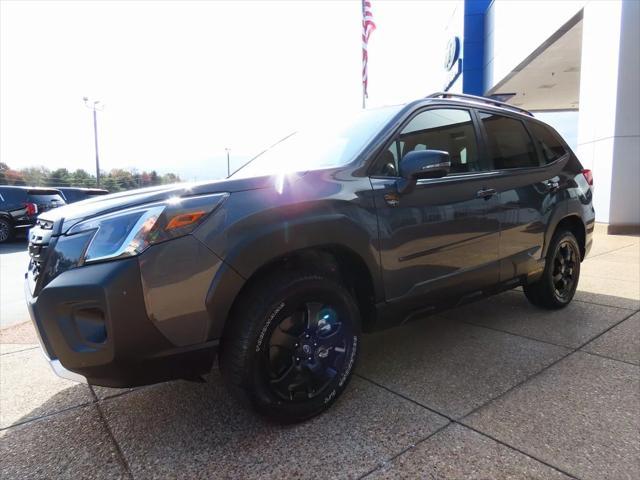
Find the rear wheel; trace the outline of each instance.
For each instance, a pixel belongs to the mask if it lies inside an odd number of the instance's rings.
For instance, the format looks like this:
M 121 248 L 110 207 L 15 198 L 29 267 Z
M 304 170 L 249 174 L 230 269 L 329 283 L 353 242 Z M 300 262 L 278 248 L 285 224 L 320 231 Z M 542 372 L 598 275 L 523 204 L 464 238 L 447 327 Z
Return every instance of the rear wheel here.
M 581 256 L 579 246 L 575 237 L 571 232 L 564 230 L 556 233 L 551 241 L 547 255 L 545 267 L 542 277 L 534 283 L 524 287 L 525 294 L 531 303 L 544 308 L 553 309 L 563 308 L 569 304 L 573 298 L 579 281 Z
M 0 243 L 6 242 L 12 239 L 13 235 L 13 228 L 10 222 L 4 218 L 0 218 Z
M 344 390 L 351 376 L 359 348 L 360 322 L 358 308 L 348 290 L 336 280 L 317 274 L 287 273 L 269 277 L 255 285 L 241 299 L 240 304 L 230 319 L 229 330 L 225 332 L 220 361 L 223 376 L 233 392 L 245 403 L 267 416 L 283 422 L 301 421 L 325 411 Z

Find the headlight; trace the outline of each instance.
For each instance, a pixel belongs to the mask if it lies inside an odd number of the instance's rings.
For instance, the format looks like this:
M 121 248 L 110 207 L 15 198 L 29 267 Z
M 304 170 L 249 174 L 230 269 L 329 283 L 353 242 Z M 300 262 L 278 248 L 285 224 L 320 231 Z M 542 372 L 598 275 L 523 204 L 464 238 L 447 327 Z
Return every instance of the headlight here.
M 93 218 L 76 224 L 67 232 L 67 236 L 93 230 L 94 234 L 84 254 L 83 259 L 85 263 L 132 256 L 142 253 L 148 246 L 189 234 L 216 208 L 229 196 L 226 192 L 212 195 L 182 198 L 174 198 L 167 201 L 123 210 Z

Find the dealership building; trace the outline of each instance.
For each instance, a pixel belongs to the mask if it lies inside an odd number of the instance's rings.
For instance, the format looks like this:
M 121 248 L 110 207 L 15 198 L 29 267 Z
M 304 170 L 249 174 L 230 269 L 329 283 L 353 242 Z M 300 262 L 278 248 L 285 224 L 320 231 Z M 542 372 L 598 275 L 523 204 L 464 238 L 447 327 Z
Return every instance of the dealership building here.
M 562 131 L 573 123 L 576 136 L 569 142 L 585 167 L 592 170 L 594 177 L 594 203 L 597 221 L 609 224 L 609 233 L 640 232 L 640 0 L 600 0 L 525 2 L 502 0 L 465 0 L 456 3 L 447 27 L 448 42 L 445 58 L 443 87 L 451 92 L 493 96 L 509 103 L 530 110 Z

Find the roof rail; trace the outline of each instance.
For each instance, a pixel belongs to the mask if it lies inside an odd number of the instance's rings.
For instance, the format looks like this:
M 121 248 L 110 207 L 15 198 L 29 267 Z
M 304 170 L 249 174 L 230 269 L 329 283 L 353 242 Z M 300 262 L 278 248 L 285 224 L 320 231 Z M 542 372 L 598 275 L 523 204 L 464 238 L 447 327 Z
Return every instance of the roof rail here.
M 426 98 L 453 98 L 451 99 L 459 98 L 486 104 L 516 111 L 533 117 L 532 113 L 525 109 L 514 106 L 501 101 L 486 97 L 464 94 L 445 92 L 437 92 L 427 96 Z

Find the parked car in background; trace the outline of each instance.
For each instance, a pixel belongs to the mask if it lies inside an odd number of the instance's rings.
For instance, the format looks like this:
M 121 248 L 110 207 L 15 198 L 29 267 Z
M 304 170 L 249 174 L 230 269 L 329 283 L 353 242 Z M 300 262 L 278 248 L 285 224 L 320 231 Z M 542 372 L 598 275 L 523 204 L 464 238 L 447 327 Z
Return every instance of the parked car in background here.
M 217 354 L 223 378 L 242 403 L 283 422 L 301 421 L 324 411 L 342 394 L 353 372 L 361 346 L 361 333 L 404 323 L 418 314 L 429 313 L 521 286 L 530 302 L 545 309 L 560 309 L 570 304 L 578 285 L 581 263 L 590 250 L 595 222 L 590 174 L 556 131 L 526 111 L 491 99 L 451 94 L 439 94 L 407 104 L 362 111 L 352 119 L 342 118 L 290 136 L 263 152 L 226 180 L 194 184 L 169 185 L 108 195 L 45 213 L 31 233 L 31 261 L 26 279 L 27 303 L 45 353 L 57 374 L 98 385 L 128 387 L 178 378 L 197 379 L 210 370 Z
M 109 194 L 108 190 L 95 188 L 66 187 L 56 187 L 62 194 L 67 204 L 77 202 L 96 196 Z
M 31 227 L 36 224 L 37 216 L 41 213 L 66 204 L 65 200 L 57 189 L 35 187 L 17 186 L 0 186 L 0 243 L 6 242 L 12 238 L 17 231 Z

